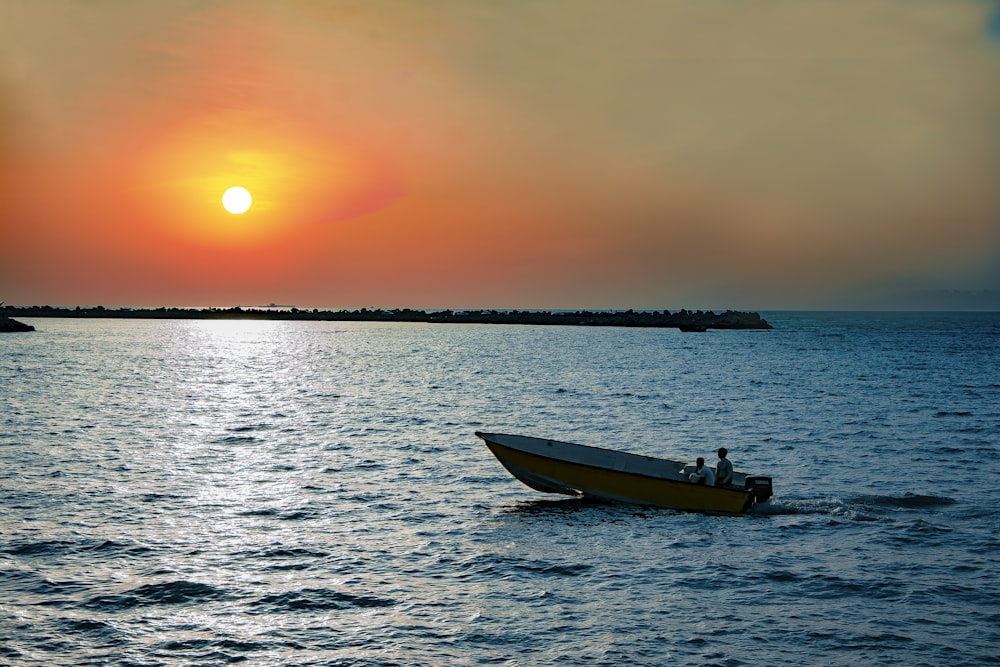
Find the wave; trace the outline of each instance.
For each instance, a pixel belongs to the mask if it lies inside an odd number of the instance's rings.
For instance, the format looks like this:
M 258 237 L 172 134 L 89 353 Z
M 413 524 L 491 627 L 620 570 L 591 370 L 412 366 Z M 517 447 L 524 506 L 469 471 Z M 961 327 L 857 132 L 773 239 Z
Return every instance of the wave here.
M 948 525 L 943 525 L 935 524 L 918 518 L 917 520 L 900 526 L 896 532 L 890 537 L 894 542 L 907 544 L 912 543 L 918 543 L 927 544 L 928 540 L 940 536 L 946 535 L 953 532 L 955 529 Z
M 67 618 L 56 621 L 61 634 L 78 634 L 86 637 L 88 641 L 93 641 L 104 647 L 119 646 L 129 644 L 126 634 L 107 621 L 87 618 Z
M 779 583 L 789 583 L 808 587 L 812 596 L 818 599 L 840 598 L 852 595 L 860 595 L 869 599 L 899 599 L 905 593 L 901 589 L 898 581 L 888 578 L 880 580 L 851 578 L 828 573 L 802 573 L 781 569 L 761 574 L 764 579 Z
M 260 509 L 246 510 L 236 513 L 237 516 L 248 517 L 268 517 L 277 516 L 280 514 L 280 510 L 273 508 L 266 508 L 264 509 Z
M 273 572 L 302 571 L 310 569 L 321 563 L 331 555 L 327 552 L 301 548 L 276 547 L 262 552 L 255 552 L 251 551 L 241 555 L 246 558 L 247 562 L 253 562 L 258 558 L 269 562 L 260 566 L 262 571 Z
M 324 551 L 320 551 L 297 547 L 278 547 L 254 555 L 269 559 L 273 558 L 277 559 L 284 558 L 311 558 L 320 559 L 328 557 L 330 554 Z
M 65 599 L 87 589 L 88 585 L 82 582 L 70 580 L 55 580 L 35 571 L 19 570 L 0 571 L 0 584 L 14 595 L 18 591 L 30 594 L 34 604 L 56 607 L 62 606 Z
M 0 644 L 0 657 L 6 658 L 17 659 L 22 658 L 23 654 L 15 648 L 6 646 L 4 644 Z
M 277 519 L 284 521 L 296 521 L 313 519 L 319 516 L 319 512 L 315 510 L 299 510 L 294 512 L 279 515 Z
M 267 595 L 253 603 L 250 613 L 265 614 L 288 612 L 305 612 L 337 609 L 387 607 L 397 604 L 393 600 L 367 595 L 355 595 L 325 588 L 307 588 L 275 594 Z
M 545 576 L 568 577 L 577 576 L 592 569 L 592 565 L 580 563 L 555 563 L 498 554 L 482 554 L 463 561 L 457 564 L 463 570 L 456 576 L 484 575 L 491 577 L 509 577 L 515 573 L 526 573 Z
M 252 444 L 261 442 L 261 440 L 253 436 L 234 436 L 228 436 L 214 440 L 212 444 L 224 444 L 239 445 Z
M 273 429 L 275 425 L 268 423 L 262 423 L 260 424 L 244 425 L 227 428 L 226 430 L 230 432 L 237 433 L 260 431 L 269 430 Z
M 189 639 L 173 639 L 152 645 L 149 650 L 152 656 L 173 660 L 180 656 L 188 660 L 198 660 L 200 664 L 232 664 L 244 662 L 249 654 L 276 649 L 277 644 L 231 639 L 187 638 Z
M 587 516 L 587 520 L 618 519 L 627 514 L 647 515 L 651 512 L 676 512 L 677 510 L 596 498 L 568 496 L 550 498 L 544 497 L 516 501 L 499 509 L 502 513 L 516 515 L 542 515 L 579 514 L 583 511 L 592 511 Z M 491 481 L 496 478 L 486 478 L 469 477 L 462 478 L 474 481 L 487 479 Z
M 29 556 L 52 555 L 70 552 L 81 548 L 80 543 L 76 541 L 66 540 L 37 540 L 39 541 L 22 542 L 3 548 L 0 552 L 14 556 Z
M 228 599 L 232 596 L 224 590 L 208 584 L 184 580 L 147 584 L 120 594 L 106 594 L 93 597 L 83 607 L 107 610 L 120 610 L 149 605 L 176 605 Z
M 260 509 L 254 509 L 244 510 L 236 513 L 237 516 L 244 517 L 265 517 L 274 518 L 280 521 L 299 521 L 313 519 L 320 515 L 318 511 L 314 509 L 285 510 L 277 508 L 264 508 Z
M 104 553 L 110 553 L 116 555 L 121 555 L 136 556 L 146 554 L 155 550 L 151 547 L 138 543 L 122 542 L 108 539 L 86 549 L 89 551 Z
M 175 501 L 184 499 L 184 496 L 172 493 L 150 492 L 139 495 L 138 498 L 139 502 L 148 503 L 153 503 L 163 501 Z
M 134 556 L 144 554 L 154 550 L 150 547 L 137 543 L 103 539 L 63 540 L 56 539 L 52 540 L 38 540 L 19 542 L 0 548 L 0 553 L 20 557 L 46 557 L 85 552 L 109 553 L 115 555 L 123 555 Z

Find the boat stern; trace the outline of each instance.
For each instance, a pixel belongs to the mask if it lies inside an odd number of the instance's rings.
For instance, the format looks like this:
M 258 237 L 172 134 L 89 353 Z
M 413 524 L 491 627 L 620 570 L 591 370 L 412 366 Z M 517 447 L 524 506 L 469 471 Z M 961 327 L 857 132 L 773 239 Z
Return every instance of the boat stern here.
M 745 489 L 749 492 L 754 504 L 756 504 L 768 501 L 773 495 L 773 489 L 772 478 L 761 476 L 747 476 L 746 479 Z

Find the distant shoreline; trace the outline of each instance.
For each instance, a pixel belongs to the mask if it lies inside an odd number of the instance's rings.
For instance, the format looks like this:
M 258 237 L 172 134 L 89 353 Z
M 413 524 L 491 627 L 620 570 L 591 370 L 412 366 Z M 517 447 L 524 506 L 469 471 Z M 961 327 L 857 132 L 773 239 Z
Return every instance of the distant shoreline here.
M 186 319 L 243 320 L 341 321 L 544 325 L 676 328 L 693 331 L 712 329 L 741 329 L 766 330 L 774 328 L 759 313 L 728 310 L 721 312 L 682 309 L 677 311 L 583 311 L 565 312 L 510 310 L 452 310 L 430 311 L 407 309 L 375 309 L 341 310 L 254 308 L 131 308 L 28 306 L 6 306 L 12 316 L 46 318 Z

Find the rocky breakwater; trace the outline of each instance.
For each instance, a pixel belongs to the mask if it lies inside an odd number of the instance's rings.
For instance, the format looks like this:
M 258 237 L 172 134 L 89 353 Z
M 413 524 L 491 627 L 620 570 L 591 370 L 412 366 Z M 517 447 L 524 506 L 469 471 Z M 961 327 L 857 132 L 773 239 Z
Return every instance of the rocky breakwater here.
M 3 303 L 0 303 L 0 333 L 13 332 L 29 332 L 35 330 L 34 326 L 28 325 L 8 317 Z

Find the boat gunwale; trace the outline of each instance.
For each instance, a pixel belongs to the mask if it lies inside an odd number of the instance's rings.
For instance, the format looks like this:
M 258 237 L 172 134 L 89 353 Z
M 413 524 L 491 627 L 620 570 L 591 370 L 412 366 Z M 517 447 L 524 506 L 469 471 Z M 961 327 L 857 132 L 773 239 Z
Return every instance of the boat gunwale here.
M 651 461 L 661 464 L 665 463 L 683 466 L 688 464 L 681 461 L 631 452 L 546 438 L 503 433 L 490 433 L 475 431 L 475 435 L 487 441 L 496 436 L 552 445 L 557 445 L 569 448 L 602 453 L 623 460 L 636 461 L 640 460 Z M 500 444 L 521 451 L 527 451 L 535 453 L 497 440 L 492 440 Z M 550 456 L 546 458 L 555 458 Z

